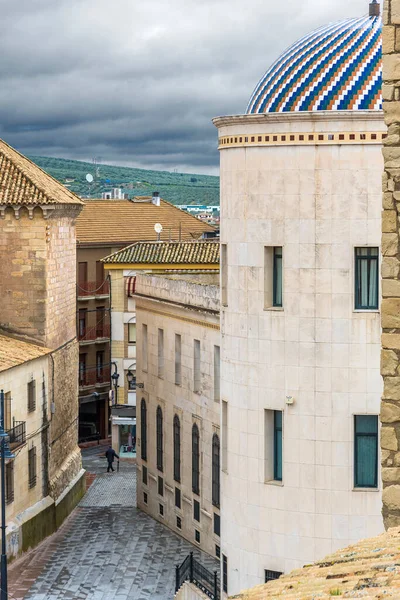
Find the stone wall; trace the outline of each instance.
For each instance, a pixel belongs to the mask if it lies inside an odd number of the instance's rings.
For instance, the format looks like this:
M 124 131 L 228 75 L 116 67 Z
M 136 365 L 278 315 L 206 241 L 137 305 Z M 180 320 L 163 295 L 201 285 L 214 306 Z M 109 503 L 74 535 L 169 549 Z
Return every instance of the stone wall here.
M 383 90 L 385 123 L 388 127 L 388 135 L 384 143 L 383 153 L 384 157 L 382 230 L 382 338 L 381 371 L 384 382 L 384 388 L 381 411 L 382 428 L 381 434 L 383 495 L 383 515 L 386 528 L 400 524 L 400 453 L 399 449 L 400 431 L 400 282 L 399 278 L 400 266 L 399 227 L 400 195 L 400 0 L 386 0 L 383 13 Z

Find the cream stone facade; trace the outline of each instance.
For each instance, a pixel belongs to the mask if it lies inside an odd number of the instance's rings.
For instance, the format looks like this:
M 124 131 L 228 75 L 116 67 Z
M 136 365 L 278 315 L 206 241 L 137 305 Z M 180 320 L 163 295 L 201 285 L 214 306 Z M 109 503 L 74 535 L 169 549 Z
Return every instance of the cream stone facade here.
M 175 275 L 137 275 L 135 291 L 138 353 L 137 358 L 138 405 L 137 444 L 138 487 L 137 497 L 138 507 L 211 555 L 219 556 L 220 547 L 219 472 L 220 410 L 219 385 L 219 291 L 217 274 L 197 274 Z
M 221 379 L 223 465 L 222 480 L 222 554 L 226 575 L 223 587 L 230 595 L 263 582 L 268 570 L 278 576 L 357 540 L 380 533 L 383 528 L 381 512 L 382 493 L 379 472 L 374 488 L 355 487 L 355 415 L 372 415 L 378 423 L 382 385 L 379 368 L 380 324 L 379 304 L 374 310 L 355 309 L 355 248 L 380 248 L 381 236 L 381 142 L 384 136 L 383 114 L 379 111 L 334 111 L 255 114 L 215 119 L 220 141 L 221 167 L 221 320 L 222 350 Z M 273 306 L 272 297 L 274 267 L 271 258 L 274 248 L 282 249 L 282 306 Z M 282 415 L 282 461 L 280 478 L 274 475 L 273 421 L 275 413 Z

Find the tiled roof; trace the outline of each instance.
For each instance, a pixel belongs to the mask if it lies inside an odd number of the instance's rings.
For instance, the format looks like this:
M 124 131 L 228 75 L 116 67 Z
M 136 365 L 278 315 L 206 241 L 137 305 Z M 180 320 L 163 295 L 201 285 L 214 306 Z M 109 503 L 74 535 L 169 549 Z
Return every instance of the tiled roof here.
M 0 140 L 0 205 L 26 205 L 30 206 L 56 204 L 83 204 L 82 200 L 61 184 L 29 160 L 7 144 L 2 140 Z
M 159 207 L 152 204 L 151 197 L 139 197 L 136 201 L 126 200 L 86 200 L 84 207 L 76 222 L 76 233 L 78 244 L 128 244 L 138 241 L 157 241 L 157 235 L 153 226 L 159 222 L 163 227 L 161 240 L 178 239 L 181 231 L 181 239 L 198 239 L 205 232 L 213 231 L 212 227 L 162 199 Z
M 195 241 L 173 242 L 161 242 L 139 242 L 112 254 L 102 261 L 109 264 L 200 264 L 219 264 L 220 243 L 213 241 Z
M 0 372 L 1 372 L 29 361 L 42 357 L 51 352 L 52 350 L 42 347 L 0 334 Z
M 388 598 L 395 600 L 400 598 L 400 527 L 395 527 L 377 537 L 366 539 L 338 551 L 315 564 L 294 571 L 264 585 L 260 585 L 234 596 L 235 600 L 293 600 L 332 599 L 332 597 L 349 598 L 381 599 Z

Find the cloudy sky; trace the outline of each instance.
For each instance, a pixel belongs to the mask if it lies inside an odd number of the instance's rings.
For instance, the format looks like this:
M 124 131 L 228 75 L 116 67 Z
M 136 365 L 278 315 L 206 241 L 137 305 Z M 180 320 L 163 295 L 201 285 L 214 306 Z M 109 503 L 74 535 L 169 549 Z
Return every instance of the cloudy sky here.
M 171 170 L 216 174 L 218 169 L 217 132 L 210 121 L 215 115 L 244 113 L 250 94 L 262 74 L 287 46 L 307 32 L 328 22 L 368 13 L 368 0 L 180 0 L 6 0 L 0 0 L 0 136 L 23 153 L 89 160 L 96 155 L 105 163 Z

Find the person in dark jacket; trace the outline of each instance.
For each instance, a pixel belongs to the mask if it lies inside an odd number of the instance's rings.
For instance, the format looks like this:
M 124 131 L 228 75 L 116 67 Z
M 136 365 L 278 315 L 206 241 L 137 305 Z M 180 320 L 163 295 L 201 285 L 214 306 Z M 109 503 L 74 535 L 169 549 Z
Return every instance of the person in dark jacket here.
M 119 457 L 111 446 L 110 445 L 108 449 L 105 453 L 105 455 L 107 459 L 108 465 L 107 469 L 107 473 L 111 471 L 110 470 L 114 472 L 113 466 L 114 458 L 117 458 L 119 461 Z

